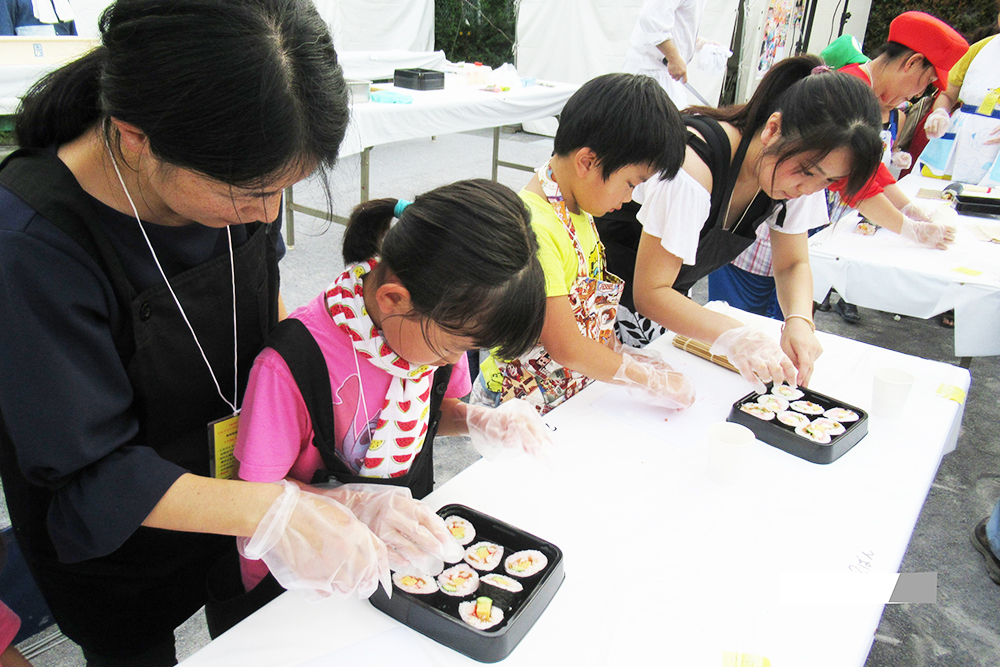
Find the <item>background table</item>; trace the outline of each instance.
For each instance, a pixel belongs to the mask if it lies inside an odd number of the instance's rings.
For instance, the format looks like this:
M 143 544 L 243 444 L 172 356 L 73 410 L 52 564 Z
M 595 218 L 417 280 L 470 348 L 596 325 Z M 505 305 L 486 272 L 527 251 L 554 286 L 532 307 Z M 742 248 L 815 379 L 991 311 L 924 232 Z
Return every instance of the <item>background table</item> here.
M 1000 222 L 960 215 L 956 242 L 946 251 L 924 248 L 882 228 L 871 238 L 853 232 L 858 218 L 855 213 L 811 237 L 810 250 L 815 300 L 821 302 L 831 287 L 851 303 L 864 307 L 926 319 L 950 309 L 955 311 L 955 355 L 961 357 L 1000 355 L 1000 245 L 980 240 L 972 229 L 978 224 L 998 225 Z M 942 190 L 949 182 L 910 174 L 898 183 L 912 199 L 922 187 Z
M 498 166 L 531 170 L 539 165 L 517 165 L 499 159 L 500 126 L 557 115 L 576 89 L 576 85 L 560 83 L 539 82 L 532 86 L 496 93 L 463 86 L 447 87 L 441 90 L 424 91 L 396 88 L 390 85 L 376 85 L 378 89 L 410 95 L 413 100 L 411 104 L 393 104 L 369 102 L 352 105 L 350 123 L 340 152 L 341 156 L 361 153 L 360 202 L 368 201 L 370 152 L 373 147 L 394 142 L 433 136 L 439 134 L 494 127 L 492 178 L 496 180 Z M 294 215 L 296 211 L 340 222 L 347 220 L 329 212 L 295 204 L 293 191 L 290 187 L 285 193 L 287 242 L 294 246 Z
M 784 606 L 777 599 L 782 573 L 896 572 L 943 453 L 955 445 L 964 405 L 936 394 L 941 383 L 968 390 L 968 371 L 819 333 L 826 352 L 817 366 L 812 388 L 863 408 L 870 406 L 871 369 L 886 365 L 908 369 L 918 376 L 901 421 L 871 420 L 869 434 L 847 454 L 828 466 L 812 464 L 755 441 L 742 477 L 732 485 L 720 485 L 706 476 L 707 458 L 700 442 L 708 425 L 725 419 L 733 402 L 750 389 L 740 376 L 674 348 L 663 337 L 654 344 L 676 365 L 696 378 L 700 397 L 689 411 L 675 414 L 633 404 L 621 389 L 596 383 L 545 417 L 558 439 L 560 453 L 552 471 L 533 467 L 518 459 L 502 463 L 477 462 L 426 498 L 434 508 L 455 502 L 468 505 L 555 543 L 564 550 L 566 580 L 548 608 L 504 665 L 570 664 L 589 665 L 669 664 L 719 667 L 723 650 L 767 656 L 773 667 L 864 665 L 884 605 Z M 366 665 L 397 665 L 404 655 L 410 665 L 471 665 L 475 662 L 404 627 L 361 600 L 327 600 L 313 605 L 287 593 L 184 662 L 185 667 L 342 665 L 362 654 Z M 778 323 L 738 312 L 739 316 L 777 331 Z

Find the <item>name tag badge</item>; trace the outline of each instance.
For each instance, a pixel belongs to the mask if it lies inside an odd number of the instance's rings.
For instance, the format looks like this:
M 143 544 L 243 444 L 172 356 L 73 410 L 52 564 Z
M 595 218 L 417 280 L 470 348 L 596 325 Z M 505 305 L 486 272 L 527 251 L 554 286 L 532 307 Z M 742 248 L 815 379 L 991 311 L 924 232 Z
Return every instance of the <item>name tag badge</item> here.
M 210 476 L 219 479 L 234 479 L 236 472 L 236 460 L 233 454 L 237 435 L 239 422 L 239 414 L 234 414 L 230 416 L 208 423 L 208 431 L 210 462 Z
M 993 88 L 987 93 L 982 103 L 977 110 L 977 114 L 988 116 L 992 115 L 995 108 L 1000 97 L 1000 88 Z

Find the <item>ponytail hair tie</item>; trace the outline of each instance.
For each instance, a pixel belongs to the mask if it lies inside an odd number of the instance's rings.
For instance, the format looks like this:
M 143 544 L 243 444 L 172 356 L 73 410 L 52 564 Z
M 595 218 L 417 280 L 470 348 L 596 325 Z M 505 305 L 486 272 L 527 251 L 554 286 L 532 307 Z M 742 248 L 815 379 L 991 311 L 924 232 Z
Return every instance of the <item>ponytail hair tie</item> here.
M 824 65 L 819 65 L 815 67 L 811 70 L 811 75 L 814 75 L 833 71 L 832 68 L 827 65 L 823 64 Z
M 398 199 L 395 205 L 393 214 L 395 218 L 399 219 L 406 208 L 414 202 L 403 199 Z

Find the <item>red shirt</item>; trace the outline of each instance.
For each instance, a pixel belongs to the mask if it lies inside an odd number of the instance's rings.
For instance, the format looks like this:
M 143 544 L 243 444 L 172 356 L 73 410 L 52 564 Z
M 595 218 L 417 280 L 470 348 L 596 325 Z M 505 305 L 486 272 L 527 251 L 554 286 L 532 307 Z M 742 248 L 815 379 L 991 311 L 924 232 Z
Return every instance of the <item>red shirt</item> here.
M 876 171 L 864 186 L 853 197 L 849 198 L 844 194 L 847 182 L 846 177 L 832 184 L 828 189 L 838 193 L 850 206 L 854 207 L 862 201 L 882 193 L 887 186 L 896 183 L 895 178 L 889 172 L 884 163 L 880 162 Z M 870 87 L 871 81 L 866 71 L 856 64 L 851 64 L 839 69 L 838 72 L 852 75 L 864 80 Z

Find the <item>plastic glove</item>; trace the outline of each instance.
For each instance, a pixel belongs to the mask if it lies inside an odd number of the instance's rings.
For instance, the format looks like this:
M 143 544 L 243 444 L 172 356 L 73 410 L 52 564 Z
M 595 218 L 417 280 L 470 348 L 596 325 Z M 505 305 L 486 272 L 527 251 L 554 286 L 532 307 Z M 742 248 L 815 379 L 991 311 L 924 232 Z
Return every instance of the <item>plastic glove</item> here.
M 615 350 L 622 354 L 622 364 L 615 374 L 613 379 L 627 386 L 630 395 L 634 398 L 650 404 L 671 409 L 681 410 L 691 406 L 695 399 L 695 390 L 693 382 L 681 373 L 673 369 L 658 352 L 625 346 L 620 346 Z
M 430 507 L 412 497 L 409 488 L 397 486 L 368 484 L 350 484 L 330 489 L 317 490 L 323 495 L 340 503 L 348 509 L 380 539 L 384 542 L 388 550 L 389 567 L 395 571 L 411 569 L 436 577 L 443 569 L 444 562 L 457 562 L 461 560 L 464 552 L 461 546 L 452 538 L 443 521 Z
M 238 544 L 240 554 L 251 560 L 263 560 L 277 580 L 285 589 L 298 591 L 304 597 L 317 599 L 335 595 L 346 596 L 356 594 L 363 599 L 369 597 L 381 582 L 387 593 L 391 595 L 391 582 L 386 545 L 344 506 L 331 498 L 304 491 L 291 482 L 281 481 L 284 491 L 272 504 L 250 539 L 240 538 Z
M 912 165 L 912 157 L 910 153 L 903 151 L 897 151 L 892 153 L 891 158 L 891 162 L 892 166 L 902 170 L 909 169 Z
M 904 216 L 902 228 L 899 234 L 903 237 L 925 246 L 942 250 L 947 249 L 948 245 L 954 241 L 955 228 L 949 225 L 932 222 L 921 222 Z
M 934 213 L 934 207 L 929 205 L 923 204 L 915 200 L 908 202 L 900 211 L 903 215 L 917 221 L 926 222 L 930 222 Z
M 544 459 L 551 453 L 554 444 L 547 427 L 533 406 L 523 399 L 514 399 L 505 402 L 495 409 L 477 405 L 466 405 L 466 421 L 472 446 L 487 460 L 496 460 L 503 454 L 526 452 L 534 457 Z
M 773 340 L 767 333 L 748 325 L 744 325 L 723 332 L 710 347 L 710 354 L 726 356 L 748 382 L 754 385 L 756 391 L 763 394 L 766 390 L 764 383 L 773 382 L 777 384 L 784 382 L 796 387 L 797 371 L 793 363 L 782 350 L 778 342 Z
M 924 127 L 927 138 L 940 138 L 946 133 L 950 126 L 951 122 L 950 116 L 944 108 L 938 108 L 931 112 L 925 121 Z

